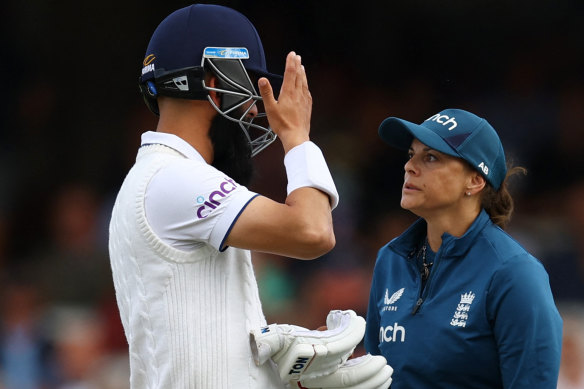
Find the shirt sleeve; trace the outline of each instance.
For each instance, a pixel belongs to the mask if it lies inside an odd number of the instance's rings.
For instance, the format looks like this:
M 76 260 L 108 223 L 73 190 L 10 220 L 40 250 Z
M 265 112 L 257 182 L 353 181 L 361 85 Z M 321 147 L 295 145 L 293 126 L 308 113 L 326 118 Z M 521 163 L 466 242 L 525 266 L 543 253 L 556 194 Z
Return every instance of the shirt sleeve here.
M 488 314 L 491 321 L 499 352 L 501 374 L 505 388 L 556 388 L 559 370 L 562 334 L 562 321 L 554 303 L 547 274 L 541 264 L 534 258 L 528 255 L 522 255 L 507 262 L 495 273 L 492 284 L 489 289 Z
M 219 250 L 224 250 L 223 244 L 230 230 L 245 207 L 257 194 L 240 185 L 226 175 L 209 165 L 186 159 L 166 166 L 157 171 L 147 186 L 145 197 L 146 218 L 151 227 L 161 240 L 173 247 L 189 252 L 202 244 L 208 244 Z

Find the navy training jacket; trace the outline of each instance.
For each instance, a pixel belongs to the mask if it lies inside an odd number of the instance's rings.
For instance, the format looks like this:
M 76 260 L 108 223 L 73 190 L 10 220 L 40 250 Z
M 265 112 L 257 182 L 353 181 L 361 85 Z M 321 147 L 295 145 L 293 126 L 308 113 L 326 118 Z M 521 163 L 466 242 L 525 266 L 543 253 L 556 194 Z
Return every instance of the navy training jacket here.
M 426 223 L 422 218 L 400 235 L 379 250 L 372 282 L 364 342 L 366 350 L 372 354 L 385 356 L 389 364 L 394 368 L 392 389 L 454 388 L 556 388 L 559 371 L 562 335 L 562 321 L 554 302 L 547 274 L 542 264 L 504 231 L 492 223 L 487 213 L 483 210 L 466 233 L 460 239 L 444 233 L 442 244 L 435 256 L 431 272 L 423 292 L 420 273 L 415 261 L 415 256 L 426 234 Z

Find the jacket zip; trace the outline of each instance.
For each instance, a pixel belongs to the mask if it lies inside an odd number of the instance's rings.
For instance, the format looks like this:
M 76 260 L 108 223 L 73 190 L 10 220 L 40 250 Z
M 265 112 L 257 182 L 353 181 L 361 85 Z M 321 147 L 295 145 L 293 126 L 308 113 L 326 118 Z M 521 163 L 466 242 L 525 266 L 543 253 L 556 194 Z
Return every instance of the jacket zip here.
M 412 315 L 415 315 L 421 306 L 423 302 L 423 298 L 421 297 L 419 297 L 416 303 L 412 312 Z
M 421 279 L 421 274 L 420 277 L 420 291 L 419 296 L 414 307 L 412 311 L 412 315 L 415 315 L 419 310 L 428 294 L 430 284 L 431 280 L 436 272 L 440 257 L 438 252 L 434 260 L 434 269 L 430 273 L 425 285 L 426 286 L 422 289 L 423 283 Z M 441 251 L 443 250 L 438 250 Z

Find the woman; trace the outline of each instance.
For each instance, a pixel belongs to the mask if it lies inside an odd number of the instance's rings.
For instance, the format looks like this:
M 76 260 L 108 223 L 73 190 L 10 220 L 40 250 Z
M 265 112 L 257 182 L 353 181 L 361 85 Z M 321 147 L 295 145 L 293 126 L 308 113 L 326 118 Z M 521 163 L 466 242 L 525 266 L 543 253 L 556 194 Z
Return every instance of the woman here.
M 394 370 L 392 389 L 411 388 L 556 388 L 560 360 L 562 322 L 553 300 L 546 272 L 541 264 L 502 229 L 511 217 L 513 202 L 507 188 L 507 177 L 525 169 L 507 168 L 503 148 L 498 135 L 486 120 L 460 109 L 447 109 L 431 117 L 419 125 L 393 117 L 385 119 L 378 130 L 381 138 L 391 146 L 408 151 L 400 206 L 421 217 L 401 235 L 379 250 L 372 283 L 364 342 L 368 353 L 384 355 Z

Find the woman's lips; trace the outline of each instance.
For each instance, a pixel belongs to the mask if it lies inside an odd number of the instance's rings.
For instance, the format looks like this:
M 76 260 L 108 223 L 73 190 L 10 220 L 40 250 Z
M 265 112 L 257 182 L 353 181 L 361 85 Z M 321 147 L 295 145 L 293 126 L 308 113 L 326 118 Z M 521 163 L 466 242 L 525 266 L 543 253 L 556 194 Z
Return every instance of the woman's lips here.
M 416 191 L 420 191 L 420 188 L 408 182 L 405 182 L 403 186 L 404 191 L 405 190 Z

